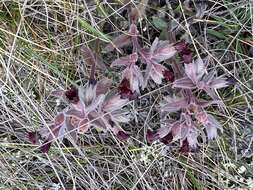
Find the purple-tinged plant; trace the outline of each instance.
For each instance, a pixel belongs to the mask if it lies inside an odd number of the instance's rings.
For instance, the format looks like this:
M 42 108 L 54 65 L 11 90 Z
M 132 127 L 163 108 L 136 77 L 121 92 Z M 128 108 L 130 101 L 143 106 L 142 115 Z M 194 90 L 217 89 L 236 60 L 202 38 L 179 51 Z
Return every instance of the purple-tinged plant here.
M 150 144 L 159 139 L 159 135 L 155 132 L 149 129 L 148 128 L 146 135 L 146 139 L 149 144 Z
M 170 97 L 166 96 L 165 98 L 164 96 L 164 101 L 161 102 L 161 112 L 172 113 L 170 112 L 175 112 L 181 110 L 186 109 L 187 113 L 188 113 L 191 115 L 198 111 L 199 109 L 203 109 L 213 104 L 218 104 L 221 102 L 219 101 L 214 100 L 212 101 L 207 101 L 202 99 L 198 99 L 193 96 L 189 97 Z
M 123 47 L 127 45 L 133 44 L 133 49 L 137 48 L 139 46 L 138 43 L 138 33 L 139 33 L 135 24 L 131 24 L 128 32 L 126 32 L 120 35 L 114 39 L 113 38 L 112 42 L 105 47 L 105 51 L 108 52 L 112 51 L 116 48 L 118 49 Z
M 43 143 L 41 147 L 41 151 L 46 153 L 50 149 L 51 143 L 57 139 L 61 141 L 67 134 L 75 143 L 77 140 L 77 133 L 85 133 L 92 127 L 99 129 L 105 132 L 109 130 L 113 132 L 118 138 L 123 140 L 127 139 L 128 135 L 120 126 L 120 122 L 127 122 L 130 120 L 128 111 L 123 111 L 123 107 L 129 100 L 125 98 L 123 99 L 120 94 L 115 93 L 113 94 L 108 92 L 112 82 L 108 78 L 97 82 L 95 79 L 95 67 L 97 63 L 97 59 L 90 49 L 86 48 L 89 55 L 89 60 L 92 65 L 90 77 L 89 81 L 86 87 L 80 86 L 79 88 L 73 87 L 65 91 L 61 90 L 55 91 L 52 94 L 68 101 L 69 105 L 59 113 L 58 113 L 53 122 L 43 128 L 38 132 L 39 134 L 32 132 L 28 133 L 28 137 L 32 143 L 37 143 L 39 135 L 43 139 Z M 131 56 L 133 65 L 137 60 L 136 56 Z M 135 66 L 129 65 L 131 67 Z
M 38 136 L 37 132 L 28 132 L 27 137 L 32 144 L 37 144 L 37 138 L 38 140 L 37 134 Z
M 73 87 L 68 90 L 64 92 L 64 94 L 67 100 L 71 103 L 75 104 L 79 102 L 78 89 L 74 87 Z
M 169 70 L 165 70 L 163 73 L 164 78 L 168 81 L 169 81 L 173 82 L 175 77 L 174 78 L 174 73 L 173 72 Z
M 189 139 L 184 139 L 181 144 L 181 146 L 179 150 L 179 152 L 184 153 L 186 153 L 186 155 L 189 151 L 190 153 L 190 146 L 188 140 Z
M 85 57 L 84 62 L 85 60 L 86 65 L 93 65 L 95 61 L 97 66 L 97 67 L 103 70 L 107 69 L 106 68 L 106 67 L 103 61 L 102 60 L 102 59 L 97 53 L 92 51 L 90 48 L 86 47 L 82 47 L 81 49 L 83 54 L 84 59 Z
M 181 98 L 165 97 L 163 102 L 160 103 L 161 123 L 161 127 L 154 132 L 150 130 L 147 131 L 147 142 L 151 143 L 157 140 L 167 145 L 173 142 L 180 141 L 180 152 L 188 152 L 197 149 L 199 144 L 198 139 L 204 128 L 209 140 L 216 138 L 218 134 L 218 130 L 222 131 L 222 126 L 215 118 L 204 109 L 213 104 L 220 104 L 216 94 L 216 90 L 228 86 L 232 82 L 223 76 L 217 78 L 215 70 L 208 74 L 206 62 L 201 59 L 193 60 L 193 53 L 185 42 L 173 43 L 169 43 L 169 41 L 161 41 L 156 37 L 150 48 L 142 48 L 138 42 L 139 33 L 137 26 L 138 20 L 143 14 L 148 0 L 144 0 L 138 6 L 132 9 L 128 5 L 129 17 L 129 31 L 115 38 L 112 43 L 106 46 L 105 51 L 109 52 L 131 44 L 132 48 L 132 53 L 117 59 L 112 62 L 111 67 L 120 66 L 124 67 L 121 77 L 121 81 L 118 87 L 118 92 L 110 92 L 111 81 L 109 79 L 95 80 L 95 70 L 96 64 L 102 68 L 106 68 L 99 56 L 90 49 L 84 46 L 83 51 L 86 64 L 92 66 L 90 78 L 86 86 L 72 87 L 67 90 L 60 90 L 52 92 L 52 94 L 65 100 L 69 105 L 57 114 L 53 121 L 37 132 L 29 132 L 28 137 L 33 144 L 39 144 L 38 139 L 42 139 L 43 143 L 41 147 L 41 152 L 48 152 L 51 145 L 57 139 L 60 141 L 67 136 L 75 143 L 78 137 L 78 133 L 85 133 L 92 128 L 96 128 L 104 132 L 111 131 L 119 140 L 127 140 L 130 136 L 121 128 L 120 123 L 126 123 L 130 121 L 129 112 L 124 110 L 124 106 L 131 100 L 135 99 L 140 93 L 140 88 L 145 89 L 150 78 L 157 84 L 161 84 L 163 79 L 173 82 L 173 87 L 183 89 L 175 91 L 181 93 Z M 195 97 L 192 90 L 202 90 L 212 97 L 213 101 L 206 101 Z M 176 60 L 171 58 L 177 54 L 178 53 L 184 63 L 184 71 L 180 71 L 181 67 L 177 65 Z M 173 63 L 172 71 L 160 63 L 170 58 Z M 141 70 L 137 64 L 139 58 L 142 63 L 146 66 L 144 77 Z M 180 119 L 170 119 L 175 115 L 168 115 L 172 112 L 177 112 Z M 174 71 L 180 78 L 174 81 Z M 167 116 L 171 116 L 168 120 Z
M 148 2 L 148 0 L 141 0 L 141 1 L 137 6 L 133 7 L 131 7 L 131 10 L 129 14 L 129 19 L 131 24 L 134 23 L 134 24 L 137 23 L 138 19 L 144 16 L 146 7 Z
M 133 48 L 133 52 L 137 52 L 136 53 L 140 50 L 140 46 L 138 42 L 138 36 L 139 32 L 136 25 L 135 24 L 131 24 L 130 27 L 129 34 L 131 34 L 131 39 Z
M 220 124 L 212 115 L 208 114 L 203 110 L 201 111 L 200 111 L 196 114 L 195 118 L 196 118 L 198 122 L 204 126 L 208 137 L 208 139 L 213 139 L 217 137 L 217 129 L 218 129 L 222 132 L 223 130 L 221 125 Z
M 183 41 L 184 42 L 180 42 L 175 45 L 176 50 L 178 51 L 181 58 L 185 64 L 188 64 L 192 62 L 192 55 L 193 57 L 191 49 L 189 48 L 187 44 Z
M 125 78 L 121 81 L 121 82 L 118 87 L 119 93 L 120 94 L 122 98 L 128 98 L 129 100 L 133 100 L 137 98 L 138 96 L 137 92 L 132 92 L 129 80 Z
M 149 133 L 147 137 L 148 141 L 155 140 L 159 140 L 165 144 L 169 144 L 173 141 L 180 140 L 181 147 L 181 151 L 189 150 L 193 150 L 197 148 L 198 143 L 197 139 L 200 133 L 200 125 L 204 126 L 207 134 L 208 139 L 213 139 L 217 137 L 217 128 L 222 132 L 222 128 L 219 122 L 211 115 L 206 113 L 205 108 L 213 104 L 218 104 L 220 101 L 208 101 L 197 99 L 193 96 L 192 96 L 185 98 L 186 97 L 179 98 L 177 97 L 173 98 L 169 97 L 165 97 L 163 102 L 161 103 L 160 108 L 162 115 L 173 112 L 181 111 L 180 121 L 169 120 L 165 120 L 162 128 L 158 129 L 156 133 Z
M 127 68 L 123 72 L 122 80 L 120 86 L 122 97 L 126 97 L 130 98 L 135 93 L 139 94 L 139 87 L 142 86 L 143 90 L 146 86 L 149 78 L 152 78 L 155 83 L 160 84 L 162 83 L 162 79 L 164 78 L 169 81 L 174 81 L 174 74 L 164 66 L 158 63 L 170 58 L 175 55 L 177 51 L 174 46 L 166 41 L 159 41 L 157 37 L 152 45 L 150 49 L 144 48 L 139 51 L 139 45 L 137 39 L 133 38 L 132 44 L 135 49 L 132 54 L 118 59 L 112 62 L 111 66 L 124 66 Z M 140 54 L 142 62 L 147 65 L 146 71 L 143 79 L 142 74 L 138 66 L 135 64 L 138 60 L 138 56 L 137 52 L 141 53 Z
M 136 93 L 139 94 L 139 87 L 142 86 L 143 82 L 143 77 L 141 72 L 139 68 L 135 63 L 136 63 L 138 59 L 138 55 L 137 53 L 133 53 L 133 54 L 123 57 L 119 58 L 112 62 L 111 66 L 124 66 L 126 67 L 123 72 L 122 76 L 122 80 L 120 84 L 120 92 L 122 96 L 122 97 L 126 97 L 128 98 L 132 96 L 132 95 Z
M 181 147 L 186 145 L 185 144 L 186 142 L 189 147 L 189 148 L 193 150 L 197 148 L 198 143 L 197 138 L 199 135 L 199 131 L 197 127 L 191 118 L 191 116 L 187 114 L 181 114 L 181 117 L 179 121 L 170 120 L 166 121 L 165 120 L 165 125 L 157 130 L 157 132 L 152 134 L 152 136 L 149 134 L 150 135 L 146 138 L 149 138 L 149 141 L 154 140 L 158 140 L 158 139 L 163 143 L 167 145 L 172 142 L 176 142 L 174 141 L 180 140 L 180 143 Z M 149 137 L 153 137 L 153 139 L 152 139 Z
M 66 134 L 70 134 L 72 140 L 77 141 L 77 133 L 84 133 L 88 131 L 90 127 L 94 127 L 101 130 L 105 132 L 109 130 L 113 132 L 119 139 L 126 140 L 128 136 L 124 130 L 120 127 L 120 122 L 129 122 L 129 113 L 125 111 L 122 111 L 123 106 L 130 100 L 126 99 L 122 99 L 119 94 L 111 94 L 107 93 L 108 88 L 110 83 L 106 78 L 96 83 L 89 82 L 86 88 L 80 86 L 78 90 L 75 88 L 65 91 L 65 95 L 69 101 L 70 105 L 57 115 L 52 123 L 47 126 L 43 127 L 39 132 L 40 136 L 44 139 L 43 145 L 41 147 L 41 151 L 47 153 L 53 141 L 57 139 L 62 140 Z M 35 133 L 29 133 L 29 139 L 35 144 Z
M 146 64 L 147 66 L 144 77 L 144 83 L 142 87 L 144 89 L 147 85 L 148 80 L 151 78 L 155 83 L 160 84 L 162 83 L 162 79 L 164 78 L 172 80 L 174 79 L 173 73 L 169 71 L 166 67 L 160 64 L 159 63 L 170 58 L 174 56 L 177 52 L 174 45 L 169 43 L 168 41 L 160 41 L 156 38 L 149 49 L 145 48 L 143 48 L 140 52 L 142 62 Z
M 178 88 L 189 89 L 193 89 L 197 88 L 201 90 L 203 90 L 210 96 L 214 99 L 217 99 L 217 96 L 215 90 L 218 89 L 226 87 L 230 85 L 230 82 L 224 76 L 220 77 L 215 77 L 216 72 L 214 71 L 207 73 L 206 68 L 206 66 L 203 60 L 199 58 L 191 63 L 187 64 L 184 64 L 185 68 L 185 74 L 187 75 L 180 79 L 178 79 L 173 83 L 173 87 Z
M 53 140 L 64 133 L 66 132 L 64 131 L 69 129 L 67 127 L 65 124 L 65 118 L 64 113 L 60 112 L 61 113 L 58 113 L 54 119 L 54 121 L 47 126 L 44 127 L 40 129 L 38 133 L 43 140 L 42 147 L 41 145 L 40 149 L 43 153 L 47 153 L 51 146 Z M 32 143 L 35 144 L 37 144 L 38 140 L 37 138 L 39 138 L 37 135 Z M 60 140 L 62 140 L 61 138 Z

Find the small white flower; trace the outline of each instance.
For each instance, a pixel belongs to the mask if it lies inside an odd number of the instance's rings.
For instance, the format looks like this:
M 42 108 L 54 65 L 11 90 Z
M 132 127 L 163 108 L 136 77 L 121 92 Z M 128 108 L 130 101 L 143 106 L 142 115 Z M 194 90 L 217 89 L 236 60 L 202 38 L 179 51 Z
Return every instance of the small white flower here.
M 239 175 L 240 174 L 242 174 L 246 171 L 246 167 L 245 166 L 241 166 L 238 170 Z
M 56 98 L 56 106 L 60 106 L 61 101 L 62 100 L 58 98 L 57 100 Z
M 165 178 L 169 176 L 168 173 L 168 171 L 166 171 L 165 170 L 164 175 Z
M 253 189 L 253 179 L 251 178 L 249 178 L 245 181 L 247 181 L 247 185 L 249 186 L 249 189 Z

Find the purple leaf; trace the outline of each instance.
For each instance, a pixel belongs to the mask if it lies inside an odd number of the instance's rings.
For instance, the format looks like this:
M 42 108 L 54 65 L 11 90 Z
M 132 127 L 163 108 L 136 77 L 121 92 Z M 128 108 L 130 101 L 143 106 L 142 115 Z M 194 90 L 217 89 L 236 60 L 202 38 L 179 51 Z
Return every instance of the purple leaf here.
M 129 66 L 133 64 L 135 64 L 138 59 L 138 54 L 136 53 L 132 53 L 134 54 L 131 54 L 127 56 L 119 58 L 112 62 L 111 67 L 114 66 Z
M 171 87 L 176 88 L 191 89 L 197 88 L 196 87 L 195 85 L 192 81 L 192 80 L 187 77 L 185 77 L 174 81 L 173 84 L 173 86 Z
M 139 33 L 136 25 L 135 24 L 131 24 L 130 26 L 129 33 L 131 36 L 132 43 L 133 47 L 133 52 L 136 52 L 140 50 L 140 46 L 138 42 L 138 33 Z
M 161 111 L 174 112 L 179 111 L 179 110 L 187 107 L 188 105 L 189 107 L 189 101 L 188 103 L 187 99 L 183 98 L 179 99 L 180 98 L 175 98 L 165 97 L 165 99 L 166 103 L 162 106 L 161 107 Z
M 123 79 L 121 83 L 120 90 L 121 88 L 124 92 L 122 93 L 129 96 L 136 91 L 138 94 L 139 92 L 139 86 L 141 86 L 143 82 L 143 78 L 140 69 L 135 64 L 136 60 L 137 62 L 138 57 L 137 53 L 134 53 L 130 55 L 125 57 L 120 58 L 113 62 L 112 65 L 124 65 L 128 66 L 123 72 Z M 128 82 L 126 81 L 129 81 L 129 91 L 127 88 Z M 130 92 L 131 90 L 131 94 Z
M 229 84 L 226 78 L 225 77 L 221 77 L 219 78 L 213 79 L 210 84 L 210 87 L 216 89 L 218 89 L 223 88 L 228 86 Z
M 211 106 L 213 104 L 218 104 L 223 103 L 219 100 L 214 100 L 208 101 L 201 99 L 197 99 L 196 102 L 196 104 L 203 108 L 205 108 Z
M 196 84 L 202 77 L 206 71 L 204 63 L 201 58 L 200 60 L 200 58 L 195 61 L 191 63 L 187 64 L 185 64 L 185 72 L 188 77 Z
M 197 148 L 198 142 L 197 138 L 199 134 L 197 131 L 196 127 L 193 127 L 189 128 L 187 136 L 188 143 L 190 147 L 194 149 Z
M 57 126 L 61 125 L 64 121 L 65 117 L 63 113 L 62 112 L 57 115 L 56 116 L 54 120 L 54 124 Z
M 223 88 L 229 85 L 229 84 L 226 78 L 224 77 L 215 78 L 215 70 L 207 74 L 206 73 L 205 63 L 207 60 L 204 61 L 200 58 L 188 64 L 185 64 L 185 72 L 187 76 L 177 80 L 173 82 L 173 87 L 187 89 L 192 89 L 197 88 L 201 90 L 203 90 L 210 96 L 214 99 L 219 99 L 219 98 L 216 94 L 215 90 L 221 88 Z
M 94 53 L 94 56 L 97 64 L 96 64 L 100 70 L 105 71 L 107 70 L 107 67 L 104 63 L 102 58 L 96 53 Z
M 47 139 L 47 141 L 51 141 L 50 142 L 57 138 L 58 138 L 59 134 L 59 132 L 64 125 L 55 125 L 54 123 L 52 124 L 47 127 L 46 126 L 44 127 L 40 130 L 40 134 L 43 139 Z
M 153 43 L 151 47 L 150 52 L 152 55 L 152 60 L 158 63 L 162 61 L 166 60 L 174 56 L 177 52 L 177 51 L 174 46 L 167 41 L 158 41 L 158 38 L 156 38 Z
M 110 87 L 112 83 L 112 80 L 107 78 L 105 78 L 101 79 L 101 80 L 97 82 L 96 92 L 96 96 L 103 94 L 106 94 Z
M 187 64 L 191 63 L 193 59 L 193 56 L 191 50 L 187 50 L 189 51 L 185 51 L 182 55 L 182 58 L 184 63 Z
M 179 42 L 175 44 L 175 48 L 179 53 L 183 51 L 187 48 L 187 45 L 185 41 L 181 41 L 183 42 Z
M 83 57 L 86 59 L 84 60 L 87 65 L 91 65 L 95 64 L 101 69 L 106 70 L 107 68 L 103 62 L 102 58 L 96 53 L 91 50 L 90 48 L 86 47 L 82 47 L 81 49 L 83 53 Z
M 110 124 L 106 124 L 109 122 L 107 120 L 103 118 L 102 120 L 103 115 L 102 117 L 101 114 L 100 114 L 96 112 L 90 112 L 88 116 L 89 121 L 88 125 L 89 124 L 91 128 L 92 126 L 100 130 L 101 132 L 101 130 L 104 131 L 108 130 L 108 125 Z M 104 122 L 106 121 L 107 123 Z
M 166 60 L 174 56 L 177 52 L 177 51 L 172 43 L 171 45 L 168 41 L 159 41 L 157 37 L 152 44 L 153 45 L 149 48 L 151 49 L 144 48 L 140 50 L 141 60 L 146 64 L 158 63 L 162 61 Z
M 217 128 L 214 127 L 210 125 L 206 125 L 205 130 L 206 128 L 207 136 L 209 140 L 214 139 L 217 137 Z
M 219 129 L 222 133 L 223 129 L 222 131 L 222 126 L 220 124 L 212 115 L 208 114 L 207 117 L 207 123 L 205 124 L 206 132 L 207 130 L 208 139 L 213 139 L 217 137 L 217 129 Z
M 89 124 L 89 120 L 86 118 L 82 120 L 79 122 L 79 132 L 82 133 L 86 133 L 89 129 L 90 125 Z
M 65 126 L 66 130 L 74 142 L 77 142 L 77 130 L 75 130 L 76 127 L 75 126 L 71 124 L 71 118 L 67 118 L 65 121 Z
M 82 49 L 85 59 L 85 63 L 86 61 L 87 65 L 96 65 L 97 63 L 96 57 L 92 50 L 90 48 L 86 47 L 82 47 Z
M 123 34 L 119 36 L 114 39 L 111 44 L 109 44 L 105 47 L 105 51 L 108 52 L 112 51 L 116 48 L 118 49 L 122 47 L 130 44 L 131 42 L 131 36 L 126 34 Z
M 195 119 L 196 117 L 197 121 L 204 125 L 207 124 L 208 120 L 208 116 L 206 112 L 204 111 L 200 111 L 195 114 Z
M 207 87 L 204 89 L 207 94 L 213 99 L 216 100 L 220 100 L 219 96 L 217 94 L 215 89 L 212 89 Z M 221 104 L 219 105 L 222 105 L 222 102 L 220 101 Z
M 141 0 L 139 4 L 136 6 L 131 8 L 131 11 L 129 15 L 130 21 L 130 23 L 137 23 L 138 19 L 144 16 L 146 7 L 148 2 L 148 0 Z
M 85 117 L 85 114 L 81 111 L 79 111 L 75 109 L 69 109 L 69 110 L 65 112 L 65 115 L 69 117 L 74 117 L 78 119 L 81 119 Z
M 128 123 L 130 120 L 130 114 L 124 110 L 117 110 L 113 112 L 110 116 L 111 116 L 111 120 L 115 123 Z
M 151 144 L 158 139 L 159 139 L 159 135 L 158 134 L 154 132 L 149 129 L 147 131 L 146 138 L 148 143 Z
M 127 99 L 123 99 L 119 96 L 121 95 L 115 95 L 106 100 L 103 106 L 103 110 L 107 112 L 110 112 L 115 111 L 122 108 L 129 100 Z
M 231 76 L 227 78 L 227 81 L 228 85 L 235 85 L 237 83 L 237 79 L 232 76 Z
M 51 95 L 57 97 L 63 97 L 65 93 L 65 91 L 63 90 L 55 90 L 51 92 Z
M 128 67 L 124 70 L 122 76 L 123 74 L 123 80 L 124 78 L 127 79 L 129 82 L 130 88 L 133 93 L 136 92 L 138 95 L 139 93 L 139 85 L 140 87 L 143 83 L 143 77 L 140 70 L 137 65 L 132 65 Z
M 208 139 L 213 139 L 217 137 L 217 129 L 221 130 L 222 132 L 222 127 L 218 121 L 211 115 L 206 113 L 205 111 L 200 111 L 202 112 L 198 112 L 195 117 L 196 117 L 197 120 L 203 125 L 204 125 L 207 133 Z
M 149 79 L 150 77 L 155 83 L 160 84 L 162 83 L 162 80 L 165 76 L 168 79 L 172 80 L 174 77 L 172 73 L 166 69 L 166 67 L 162 65 L 155 63 L 151 63 L 153 64 L 148 64 L 145 72 L 144 81 L 142 88 L 144 89 L 146 86 Z
M 153 42 L 150 48 L 150 54 L 153 55 L 157 48 L 159 41 L 160 40 L 156 37 Z
M 164 76 L 163 77 L 163 72 L 165 68 L 161 65 L 157 64 L 152 64 L 152 65 L 149 75 L 151 79 L 152 77 L 152 79 L 155 83 L 160 84 L 162 83 L 162 80 Z
M 202 85 L 206 88 L 210 88 L 210 82 L 211 84 L 213 79 L 214 81 L 215 77 L 216 71 L 215 69 L 205 75 L 204 76 L 201 80 L 200 79 L 198 83 L 204 83 L 204 85 Z
M 93 111 L 99 107 L 101 107 L 101 106 L 105 99 L 105 95 L 104 94 L 100 94 L 100 95 L 94 98 L 90 105 L 87 106 L 85 110 L 86 114 L 87 114 L 92 111 Z

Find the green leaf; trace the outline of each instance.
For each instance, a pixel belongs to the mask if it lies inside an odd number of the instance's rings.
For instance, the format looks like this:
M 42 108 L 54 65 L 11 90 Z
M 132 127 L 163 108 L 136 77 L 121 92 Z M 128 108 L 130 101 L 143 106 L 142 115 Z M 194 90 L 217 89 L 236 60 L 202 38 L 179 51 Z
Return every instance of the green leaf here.
M 152 24 L 154 24 L 154 25 L 157 29 L 162 30 L 168 27 L 168 23 L 162 19 L 158 17 L 152 17 Z
M 216 37 L 220 39 L 227 39 L 226 35 L 224 33 L 216 31 L 211 29 L 207 29 L 207 33 Z
M 97 37 L 106 42 L 111 42 L 110 38 L 105 34 L 98 30 L 94 27 L 89 24 L 88 22 L 81 18 L 78 18 L 78 21 L 81 27 L 87 31 L 89 33 L 95 36 L 96 37 Z
M 167 29 L 163 29 L 160 34 L 159 37 L 160 40 L 166 40 L 167 39 L 167 35 L 168 33 Z
M 189 167 L 188 167 L 186 158 L 181 156 L 180 155 L 179 160 L 183 163 L 182 166 L 185 167 L 186 171 L 186 174 L 188 178 L 191 183 L 195 188 L 195 189 L 200 190 L 204 190 L 204 184 L 194 176 L 193 170 Z

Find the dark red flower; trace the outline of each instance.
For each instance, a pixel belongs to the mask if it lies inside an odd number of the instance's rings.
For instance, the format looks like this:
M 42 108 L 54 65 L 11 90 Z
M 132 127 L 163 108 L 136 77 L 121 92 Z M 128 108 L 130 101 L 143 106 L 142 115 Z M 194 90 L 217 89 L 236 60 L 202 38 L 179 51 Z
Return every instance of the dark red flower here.
M 169 81 L 173 82 L 174 80 L 174 73 L 168 70 L 165 70 L 163 73 L 164 78 L 168 81 Z
M 136 99 L 137 98 L 137 94 L 136 92 L 132 92 L 131 89 L 129 79 L 128 81 L 125 77 L 121 82 L 118 88 L 119 92 L 119 93 L 121 96 L 121 98 L 128 98 L 130 100 Z
M 167 135 L 160 139 L 160 141 L 166 145 L 170 143 L 173 139 L 172 131 L 171 133 L 170 131 Z
M 35 132 L 28 132 L 28 137 L 29 141 L 33 144 L 36 144 L 37 142 L 37 133 Z
M 192 62 L 192 51 L 190 49 L 186 49 L 181 53 L 179 54 L 181 55 L 183 60 L 185 64 L 188 64 Z
M 184 153 L 189 153 L 190 151 L 190 147 L 187 139 L 185 139 L 184 141 L 183 139 L 182 146 L 180 148 L 179 152 Z
M 178 51 L 180 56 L 185 64 L 191 63 L 192 61 L 192 52 L 191 50 L 185 42 L 183 41 L 184 42 L 180 42 L 175 45 L 175 49 Z
M 117 136 L 118 139 L 122 141 L 125 141 L 130 137 L 129 134 L 128 134 L 123 131 L 118 131 Z
M 41 152 L 45 153 L 49 153 L 48 152 L 51 146 L 52 142 L 48 142 L 47 139 L 40 148 Z
M 72 103 L 76 104 L 79 100 L 78 91 L 78 89 L 74 87 L 70 88 L 69 90 L 65 91 L 65 95 L 68 100 Z

